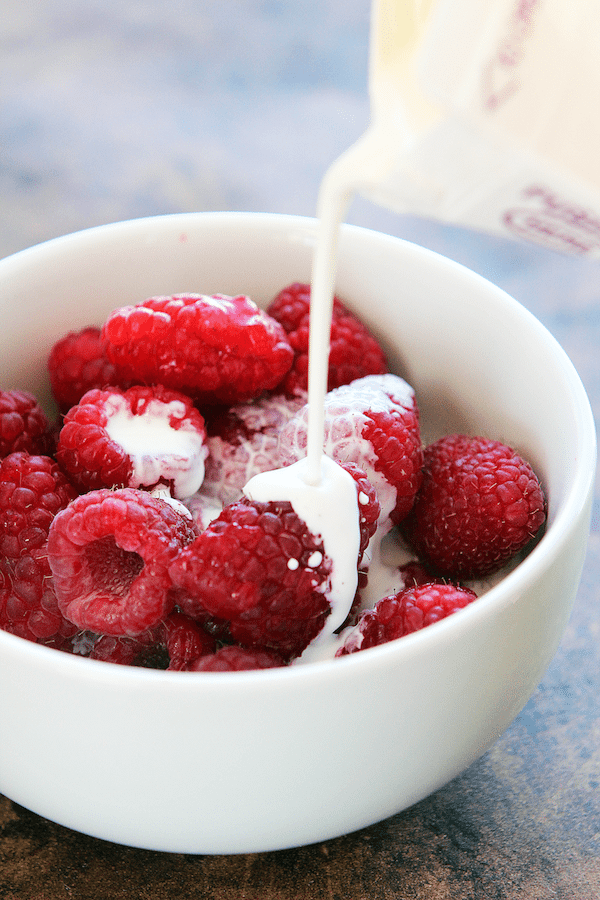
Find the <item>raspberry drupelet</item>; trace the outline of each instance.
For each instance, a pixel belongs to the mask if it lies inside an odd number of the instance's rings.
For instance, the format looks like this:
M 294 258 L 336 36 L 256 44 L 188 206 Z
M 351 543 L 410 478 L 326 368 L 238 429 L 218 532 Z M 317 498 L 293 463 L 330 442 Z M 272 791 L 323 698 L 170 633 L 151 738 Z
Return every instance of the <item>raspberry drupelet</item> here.
M 197 533 L 190 519 L 176 511 L 171 504 L 140 490 L 126 488 L 118 490 L 101 489 L 79 496 L 53 519 L 48 538 L 48 558 L 53 575 L 58 604 L 63 615 L 81 629 L 114 636 L 135 637 L 160 623 L 174 608 L 176 597 L 168 572 L 169 567 L 179 552 L 196 537 Z
M 293 352 L 283 327 L 246 296 L 181 294 L 152 297 L 135 306 L 124 307 L 113 312 L 103 326 L 102 337 L 107 343 L 107 355 L 117 369 L 118 377 L 129 383 L 162 384 L 166 387 L 191 395 L 199 404 L 230 404 L 248 401 L 277 386 L 292 365 Z
M 364 324 L 351 313 L 337 295 L 333 301 L 333 307 L 328 366 L 328 391 L 370 374 L 382 374 L 388 372 L 388 364 L 383 350 Z M 294 362 L 283 383 L 284 389 L 289 396 L 304 396 L 308 389 L 308 361 L 310 305 L 311 288 L 309 284 L 295 282 L 282 290 L 267 308 L 267 312 L 283 325 L 294 352 Z
M 424 453 L 423 482 L 413 508 L 402 526 L 407 539 L 423 560 L 443 577 L 459 579 L 476 579 L 494 573 L 527 545 L 538 532 L 545 520 L 546 504 L 541 484 L 530 465 L 511 448 L 497 440 L 454 434 L 440 439 L 427 447 Z

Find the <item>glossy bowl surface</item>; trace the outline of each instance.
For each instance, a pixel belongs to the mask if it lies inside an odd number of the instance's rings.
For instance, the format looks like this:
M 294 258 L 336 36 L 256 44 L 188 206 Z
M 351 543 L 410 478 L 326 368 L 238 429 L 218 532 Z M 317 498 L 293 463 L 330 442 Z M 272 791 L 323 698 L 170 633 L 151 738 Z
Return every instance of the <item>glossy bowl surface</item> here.
M 0 791 L 36 813 L 93 836 L 138 847 L 190 853 L 234 853 L 280 849 L 327 839 L 365 826 L 400 811 L 446 783 L 482 754 L 517 715 L 543 676 L 564 631 L 579 582 L 588 536 L 596 449 L 594 425 L 585 390 L 564 351 L 533 316 L 501 290 L 457 264 L 407 242 L 346 225 L 341 234 L 337 291 L 381 338 L 395 369 L 417 389 L 427 439 L 452 429 L 486 434 L 516 446 L 541 474 L 549 499 L 548 531 L 533 552 L 508 577 L 467 609 L 415 635 L 344 659 L 282 669 L 237 674 L 173 673 L 122 667 L 69 656 L 0 632 Z M 66 331 L 101 322 L 111 309 L 159 294 L 187 292 L 247 294 L 264 306 L 289 281 L 309 280 L 317 223 L 305 218 L 237 213 L 201 213 L 159 217 L 109 225 L 53 240 L 0 261 L 0 385 L 31 389 L 48 400 L 44 363 L 52 343 Z

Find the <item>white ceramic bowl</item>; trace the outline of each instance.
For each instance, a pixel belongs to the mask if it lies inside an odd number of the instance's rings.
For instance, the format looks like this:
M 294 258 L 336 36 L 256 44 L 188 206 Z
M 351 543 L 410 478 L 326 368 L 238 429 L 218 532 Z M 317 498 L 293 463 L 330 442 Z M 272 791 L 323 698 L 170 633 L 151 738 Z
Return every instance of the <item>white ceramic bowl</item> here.
M 108 840 L 150 849 L 196 853 L 259 852 L 316 842 L 366 826 L 402 810 L 446 783 L 482 754 L 518 714 L 545 672 L 565 628 L 581 573 L 588 535 L 595 460 L 595 428 L 585 391 L 567 356 L 537 320 L 504 292 L 459 265 L 406 242 L 358 228 L 342 228 L 337 291 L 380 337 L 396 368 L 416 388 L 428 437 L 446 429 L 484 433 L 516 446 L 541 474 L 549 499 L 549 526 L 540 544 L 512 574 L 467 609 L 413 636 L 342 659 L 289 668 L 245 673 L 174 673 L 123 667 L 70 656 L 0 632 L 0 791 L 29 809 L 69 827 Z M 24 387 L 48 398 L 44 368 L 49 347 L 65 331 L 100 322 L 111 309 L 154 295 L 181 292 L 246 293 L 263 305 L 292 280 L 309 280 L 316 228 L 313 220 L 267 215 L 221 213 L 175 215 L 109 225 L 54 240 L 0 261 L 0 385 Z

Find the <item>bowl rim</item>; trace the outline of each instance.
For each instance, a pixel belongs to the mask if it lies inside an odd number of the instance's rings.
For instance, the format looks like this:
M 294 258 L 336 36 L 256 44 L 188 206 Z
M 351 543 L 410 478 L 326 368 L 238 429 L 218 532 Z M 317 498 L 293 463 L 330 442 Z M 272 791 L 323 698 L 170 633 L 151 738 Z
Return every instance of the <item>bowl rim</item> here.
M 176 672 L 125 666 L 73 655 L 31 642 L 0 629 L 0 654 L 15 655 L 61 673 L 72 672 L 80 679 L 155 688 L 158 683 L 167 690 L 200 692 L 204 689 L 238 692 L 245 687 L 253 692 L 256 685 L 286 683 L 288 679 L 303 680 L 310 684 L 314 678 L 340 678 L 351 667 L 358 670 L 384 668 L 389 658 L 406 661 L 422 652 L 432 652 L 438 644 L 446 642 L 470 629 L 471 624 L 512 602 L 516 583 L 521 593 L 539 577 L 547 563 L 569 538 L 572 529 L 584 511 L 593 490 L 597 457 L 595 421 L 584 386 L 570 358 L 548 329 L 523 305 L 504 290 L 462 264 L 411 241 L 361 226 L 342 223 L 340 235 L 365 235 L 371 239 L 401 245 L 410 253 L 427 259 L 430 263 L 460 272 L 466 277 L 484 284 L 486 291 L 523 312 L 560 358 L 573 401 L 579 436 L 579 451 L 570 489 L 546 533 L 526 557 L 497 584 L 459 613 L 403 638 L 338 659 L 316 660 L 306 664 L 271 669 L 236 672 Z M 58 236 L 15 252 L 0 260 L 0 275 L 28 264 L 29 258 L 53 252 L 54 247 L 93 240 L 102 234 L 148 227 L 160 228 L 164 222 L 175 225 L 198 221 L 217 224 L 250 223 L 279 231 L 302 228 L 316 232 L 319 220 L 309 217 L 272 213 L 219 211 L 162 214 L 107 223 Z

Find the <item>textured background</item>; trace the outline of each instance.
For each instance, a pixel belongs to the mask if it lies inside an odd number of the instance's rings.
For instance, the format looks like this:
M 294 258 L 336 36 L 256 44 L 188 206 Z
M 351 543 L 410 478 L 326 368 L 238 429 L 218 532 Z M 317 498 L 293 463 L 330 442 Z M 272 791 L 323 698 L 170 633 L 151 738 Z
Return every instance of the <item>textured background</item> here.
M 15 0 L 3 0 L 0 21 L 0 257 L 52 236 L 119 219 L 181 211 L 229 209 L 314 215 L 319 181 L 328 164 L 362 132 L 369 118 L 366 85 L 369 5 L 367 0 L 196 0 L 130 0 L 38 0 L 34 7 Z M 189 857 L 132 850 L 75 834 L 0 798 L 0 897 L 34 900 L 61 898 L 226 898 L 250 900 L 356 900 L 466 898 L 480 900 L 591 900 L 600 896 L 600 706 L 599 612 L 600 542 L 597 503 L 588 559 L 571 623 L 544 681 L 515 723 L 484 757 L 451 784 L 408 811 L 361 832 L 308 848 L 238 857 Z M 347 220 L 414 240 L 468 265 L 508 290 L 544 322 L 564 346 L 581 374 L 597 416 L 600 392 L 597 356 L 600 336 L 600 263 L 580 261 L 538 248 L 396 215 L 357 199 Z

